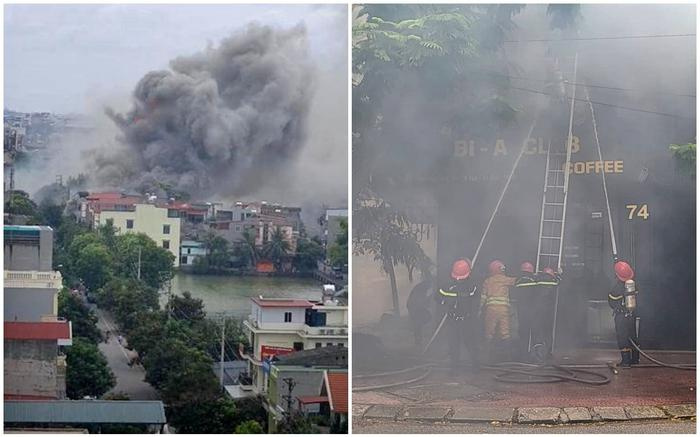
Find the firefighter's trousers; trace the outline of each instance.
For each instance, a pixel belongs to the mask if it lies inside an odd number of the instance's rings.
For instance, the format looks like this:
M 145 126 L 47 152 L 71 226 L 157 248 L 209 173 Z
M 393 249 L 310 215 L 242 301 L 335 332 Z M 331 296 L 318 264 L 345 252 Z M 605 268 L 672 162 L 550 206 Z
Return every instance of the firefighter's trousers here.
M 456 366 L 461 358 L 461 353 L 462 345 L 465 346 L 470 361 L 474 364 L 478 363 L 477 349 L 478 347 L 478 329 L 477 322 L 473 316 L 468 316 L 461 318 L 457 318 L 449 314 L 445 322 L 448 333 L 448 342 L 450 359 L 452 366 Z
M 509 340 L 511 335 L 510 332 L 510 306 L 503 304 L 487 304 L 484 308 L 484 335 L 487 342 L 489 342 L 495 338 L 503 340 Z
M 618 346 L 621 352 L 631 352 L 633 362 L 639 362 L 639 355 L 637 350 L 632 345 L 629 339 L 631 338 L 636 344 L 639 344 L 636 332 L 636 313 L 629 313 L 616 311 L 614 315 L 614 319 Z

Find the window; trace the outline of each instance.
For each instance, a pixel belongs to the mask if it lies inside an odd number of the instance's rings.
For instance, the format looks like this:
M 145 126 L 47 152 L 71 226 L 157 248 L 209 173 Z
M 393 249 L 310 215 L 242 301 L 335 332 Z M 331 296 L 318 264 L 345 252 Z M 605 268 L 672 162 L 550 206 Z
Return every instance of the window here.
M 287 323 L 292 322 L 292 312 L 285 312 L 284 315 L 284 322 Z
M 164 225 L 163 226 L 163 234 L 170 234 L 170 225 L 166 224 Z
M 126 228 L 129 229 L 133 229 L 134 225 L 134 220 L 132 219 L 127 219 L 126 222 Z
M 322 347 L 322 343 L 318 342 L 316 343 L 315 344 L 315 348 L 320 348 Z
M 162 247 L 166 249 L 169 249 L 170 247 L 170 241 L 168 240 L 163 240 L 162 243 Z
M 112 227 L 114 224 L 114 220 L 113 218 L 110 218 L 106 219 L 106 224 L 108 227 Z
M 241 230 L 241 226 L 237 225 L 235 227 L 235 231 L 238 232 L 242 231 Z
M 337 346 L 344 347 L 344 343 L 341 342 L 337 344 L 339 345 Z
M 304 350 L 304 343 L 302 342 L 297 342 L 293 343 L 293 349 L 296 351 L 300 351 Z
M 333 345 L 333 343 L 330 342 L 325 345 L 328 347 L 334 346 Z

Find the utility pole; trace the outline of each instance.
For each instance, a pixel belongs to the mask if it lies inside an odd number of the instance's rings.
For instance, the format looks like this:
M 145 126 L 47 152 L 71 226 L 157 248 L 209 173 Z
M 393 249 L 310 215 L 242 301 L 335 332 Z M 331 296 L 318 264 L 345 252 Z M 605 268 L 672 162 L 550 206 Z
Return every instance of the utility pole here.
M 137 278 L 140 282 L 141 276 L 141 256 L 142 250 L 140 246 L 138 249 L 138 259 L 137 274 Z
M 292 377 L 283 378 L 283 382 L 287 384 L 288 391 L 287 395 L 281 396 L 286 400 L 287 406 L 287 413 L 288 417 L 291 417 L 292 409 L 292 398 L 293 400 L 292 394 L 293 390 L 296 385 L 296 383 Z
M 224 356 L 225 334 L 225 320 L 226 320 L 224 316 L 222 316 L 221 342 L 220 372 L 220 384 L 222 391 L 224 386 L 223 382 L 224 376 Z

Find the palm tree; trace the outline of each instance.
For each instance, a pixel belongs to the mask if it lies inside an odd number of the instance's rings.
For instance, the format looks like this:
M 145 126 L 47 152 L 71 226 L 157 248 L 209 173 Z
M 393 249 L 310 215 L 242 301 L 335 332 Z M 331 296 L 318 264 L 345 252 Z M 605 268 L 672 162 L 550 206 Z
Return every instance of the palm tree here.
M 255 236 L 251 233 L 249 229 L 245 229 L 242 233 L 242 238 L 238 240 L 234 251 L 236 256 L 245 259 L 247 264 L 254 267 L 257 263 L 259 256 L 259 251 L 256 245 Z
M 274 231 L 270 236 L 268 241 L 263 248 L 263 255 L 274 263 L 277 271 L 281 269 L 282 262 L 288 255 L 291 250 L 290 242 L 285 239 L 285 235 L 280 227 L 276 227 Z

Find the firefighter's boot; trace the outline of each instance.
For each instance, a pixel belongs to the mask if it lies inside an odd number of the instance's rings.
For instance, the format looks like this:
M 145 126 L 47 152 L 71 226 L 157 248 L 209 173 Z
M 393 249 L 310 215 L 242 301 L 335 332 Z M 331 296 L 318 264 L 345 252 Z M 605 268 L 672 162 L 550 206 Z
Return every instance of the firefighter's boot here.
M 621 367 L 631 367 L 632 357 L 631 351 L 628 349 L 624 349 L 622 350 L 621 351 L 621 361 L 618 365 Z
M 639 364 L 640 356 L 640 355 L 639 351 L 635 348 L 633 346 L 631 353 L 631 359 L 630 364 L 635 365 L 635 364 Z

